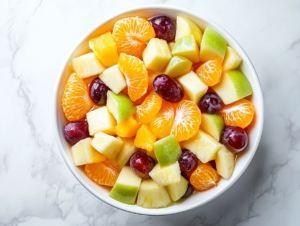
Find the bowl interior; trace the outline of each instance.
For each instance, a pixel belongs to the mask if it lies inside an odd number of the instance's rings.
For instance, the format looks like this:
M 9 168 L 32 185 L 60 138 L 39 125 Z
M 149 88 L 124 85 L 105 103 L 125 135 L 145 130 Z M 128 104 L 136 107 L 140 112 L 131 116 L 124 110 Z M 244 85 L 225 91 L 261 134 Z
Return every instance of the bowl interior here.
M 149 215 L 163 215 L 172 214 L 185 211 L 201 205 L 211 200 L 219 195 L 231 186 L 242 174 L 249 164 L 257 148 L 261 136 L 263 125 L 263 100 L 260 85 L 254 69 L 249 59 L 243 50 L 229 34 L 217 25 L 208 19 L 188 11 L 171 6 L 157 6 L 153 5 L 133 9 L 115 15 L 100 23 L 80 40 L 66 60 L 60 72 L 55 93 L 54 103 L 55 109 L 55 133 L 59 148 L 66 163 L 77 179 L 93 194 L 105 202 L 116 207 L 130 212 Z M 65 140 L 62 133 L 62 128 L 67 122 L 61 107 L 61 101 L 63 94 L 65 85 L 70 74 L 69 65 L 70 60 L 89 51 L 88 46 L 88 40 L 99 35 L 112 30 L 114 23 L 119 19 L 131 16 L 138 16 L 146 19 L 156 15 L 164 15 L 175 18 L 179 15 L 189 18 L 194 22 L 204 31 L 205 27 L 210 26 L 222 35 L 227 41 L 229 46 L 233 47 L 243 59 L 241 69 L 247 77 L 253 88 L 253 95 L 249 98 L 255 107 L 256 111 L 255 121 L 251 125 L 247 132 L 249 137 L 249 143 L 247 149 L 238 158 L 234 172 L 232 176 L 229 180 L 222 179 L 217 187 L 205 192 L 197 193 L 166 208 L 158 209 L 147 209 L 136 206 L 126 205 L 108 197 L 109 189 L 97 185 L 86 176 L 82 168 L 74 166 L 69 150 L 70 146 Z

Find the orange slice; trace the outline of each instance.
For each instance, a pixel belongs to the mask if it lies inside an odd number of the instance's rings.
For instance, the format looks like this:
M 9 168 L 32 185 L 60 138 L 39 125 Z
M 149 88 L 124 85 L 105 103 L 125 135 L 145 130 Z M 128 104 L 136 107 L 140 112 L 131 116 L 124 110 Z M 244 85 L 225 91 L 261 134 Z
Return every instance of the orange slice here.
M 215 169 L 214 169 L 208 164 L 201 164 L 203 165 L 199 165 L 195 171 L 192 174 L 190 178 L 190 182 L 193 186 L 193 187 L 199 191 L 205 191 L 210 189 L 217 185 L 220 179 L 220 177 Z
M 121 53 L 119 58 L 118 65 L 119 63 L 119 68 L 121 71 L 125 76 L 128 88 L 128 94 L 130 98 L 133 102 L 137 100 L 143 96 L 147 91 L 148 87 L 148 72 L 144 64 L 141 60 L 136 57 L 128 55 Z
M 89 96 L 88 91 L 87 85 L 85 83 L 82 78 L 75 73 L 74 73 L 70 75 L 70 76 L 65 88 L 64 93 L 62 100 L 62 107 L 66 117 L 69 121 L 75 121 L 85 117 L 86 113 L 93 107 L 93 103 Z
M 220 113 L 223 118 L 225 123 L 228 125 L 237 126 L 243 128 L 247 127 L 251 122 L 253 119 L 255 112 L 254 106 L 253 106 L 251 102 L 245 99 L 241 99 L 231 104 L 225 106 L 221 108 Z
M 137 106 L 137 119 L 139 122 L 143 124 L 147 124 L 154 119 L 154 117 L 159 111 L 161 107 L 162 103 L 162 99 L 161 97 L 157 95 L 155 91 L 152 91 L 146 98 L 141 105 Z
M 125 18 L 117 21 L 114 26 L 113 31 L 113 36 L 115 40 L 117 47 L 118 53 L 125 53 L 142 59 L 142 54 L 147 45 L 146 43 L 151 39 L 155 37 L 155 32 L 153 28 L 147 20 L 141 18 L 135 17 L 128 17 L 130 18 Z
M 203 83 L 208 86 L 213 86 L 220 82 L 222 71 L 222 64 L 217 60 L 210 60 L 198 67 L 195 73 L 196 73 Z

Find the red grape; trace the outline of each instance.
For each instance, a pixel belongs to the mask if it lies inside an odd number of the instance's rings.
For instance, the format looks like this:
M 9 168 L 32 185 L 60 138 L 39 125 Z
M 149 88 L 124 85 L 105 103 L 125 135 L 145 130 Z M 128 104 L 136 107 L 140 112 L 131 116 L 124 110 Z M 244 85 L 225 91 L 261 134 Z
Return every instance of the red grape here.
M 145 179 L 150 178 L 149 173 L 153 168 L 155 164 L 154 160 L 145 153 L 140 151 L 133 154 L 130 159 L 130 166 L 133 171 L 134 172 L 140 177 Z
M 234 153 L 237 153 L 243 150 L 247 146 L 248 142 L 248 137 L 246 133 L 242 128 L 234 126 L 226 126 L 223 131 L 221 137 L 221 142 Z
M 222 105 L 222 101 L 218 95 L 214 93 L 206 93 L 201 99 L 198 105 L 202 113 L 206 113 L 213 114 L 217 113 L 220 109 Z
M 156 38 L 158 38 L 166 40 L 168 42 L 170 42 L 174 40 L 175 39 L 176 29 L 176 22 L 172 19 L 166 16 L 156 16 L 148 20 L 154 29 L 156 34 Z
M 102 105 L 106 104 L 107 97 L 107 93 L 109 89 L 110 90 L 103 82 L 103 81 L 98 78 L 95 78 L 90 84 L 89 89 L 89 93 L 90 97 L 95 104 Z
M 80 121 L 76 122 L 71 122 L 67 124 L 64 128 L 63 133 L 65 138 L 69 143 L 73 145 L 77 143 L 79 141 L 88 137 L 89 137 L 88 123 L 84 121 Z
M 183 149 L 182 152 L 182 154 L 179 159 L 179 163 L 181 171 L 186 172 L 191 172 L 195 170 L 197 168 L 198 164 L 198 159 L 195 154 L 194 154 L 190 151 L 186 149 Z

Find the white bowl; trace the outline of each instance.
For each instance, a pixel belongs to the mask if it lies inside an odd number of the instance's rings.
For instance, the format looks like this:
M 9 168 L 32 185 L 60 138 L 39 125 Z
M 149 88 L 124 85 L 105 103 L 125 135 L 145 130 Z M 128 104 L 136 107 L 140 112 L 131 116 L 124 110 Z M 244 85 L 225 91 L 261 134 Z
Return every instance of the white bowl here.
M 260 84 L 256 73 L 247 55 L 236 41 L 222 28 L 207 18 L 181 8 L 173 6 L 161 5 L 148 5 L 129 9 L 114 15 L 100 22 L 82 37 L 74 47 L 66 58 L 58 75 L 56 86 L 54 90 L 54 123 L 56 140 L 62 155 L 68 167 L 81 184 L 94 195 L 106 203 L 118 208 L 129 212 L 147 215 L 165 215 L 178 213 L 186 211 L 204 204 L 210 201 L 218 196 L 228 189 L 240 177 L 247 167 L 254 156 L 260 140 L 263 128 L 263 99 Z M 115 22 L 122 18 L 132 16 L 138 16 L 146 19 L 156 15 L 165 15 L 174 18 L 178 15 L 189 18 L 199 26 L 203 30 L 208 25 L 221 34 L 227 41 L 229 46 L 233 47 L 243 59 L 241 69 L 247 77 L 253 89 L 253 94 L 250 99 L 255 107 L 256 111 L 255 121 L 247 131 L 249 138 L 249 143 L 246 149 L 238 158 L 234 172 L 232 176 L 229 180 L 222 179 L 217 187 L 205 192 L 198 192 L 186 199 L 175 203 L 168 207 L 157 209 L 150 209 L 142 208 L 136 205 L 130 205 L 124 204 L 113 199 L 108 196 L 109 190 L 103 187 L 97 185 L 86 176 L 82 168 L 75 167 L 69 150 L 70 146 L 63 137 L 63 128 L 67 121 L 62 110 L 61 101 L 66 83 L 70 73 L 68 66 L 71 59 L 80 55 L 88 51 L 88 40 L 93 37 L 97 36 L 111 30 Z

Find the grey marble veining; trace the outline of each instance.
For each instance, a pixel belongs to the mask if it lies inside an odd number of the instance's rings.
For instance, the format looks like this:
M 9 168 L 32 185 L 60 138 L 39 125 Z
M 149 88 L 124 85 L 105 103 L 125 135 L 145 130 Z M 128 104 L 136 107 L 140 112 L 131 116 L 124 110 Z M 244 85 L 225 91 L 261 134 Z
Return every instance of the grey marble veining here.
M 15 0 L 0 0 L 0 95 L 1 99 L 0 116 L 1 120 L 0 133 L 0 225 L 18 226 L 49 225 L 128 225 L 132 226 L 149 225 L 181 225 L 192 226 L 201 225 L 205 226 L 300 225 L 300 106 L 300 4 L 299 0 L 254 0 L 250 1 L 232 0 L 222 1 L 188 0 L 184 1 L 174 0 L 91 0 L 87 1 L 71 0 L 33 0 L 29 1 Z M 240 179 L 226 192 L 211 202 L 194 210 L 172 216 L 150 217 L 126 213 L 101 202 L 80 185 L 63 162 L 54 139 L 51 116 L 53 89 L 57 74 L 64 58 L 72 47 L 82 35 L 100 20 L 125 8 L 145 4 L 171 4 L 185 7 L 210 18 L 226 29 L 243 47 L 254 64 L 260 79 L 264 95 L 265 111 L 265 122 L 263 136 L 257 152 L 248 168 Z

